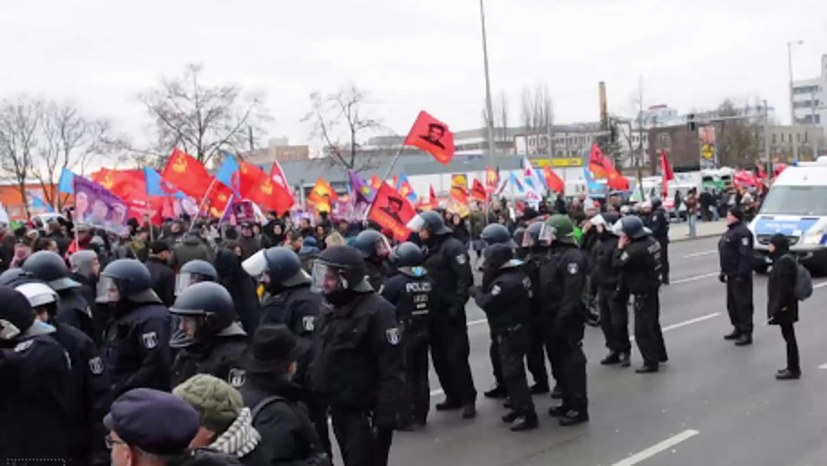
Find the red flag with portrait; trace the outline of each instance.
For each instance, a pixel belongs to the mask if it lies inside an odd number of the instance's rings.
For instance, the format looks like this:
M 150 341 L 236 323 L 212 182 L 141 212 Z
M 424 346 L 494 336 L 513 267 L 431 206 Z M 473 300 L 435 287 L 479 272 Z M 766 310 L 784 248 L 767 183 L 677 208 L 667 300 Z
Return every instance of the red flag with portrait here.
M 213 178 L 203 164 L 190 155 L 185 153 L 179 149 L 175 149 L 167 164 L 162 176 L 165 181 L 176 187 L 181 191 L 190 196 L 200 199 L 205 195 L 213 181 Z
M 477 179 L 474 179 L 473 184 L 471 195 L 472 199 L 483 201 L 487 200 L 487 193 L 485 188 L 481 182 Z
M 405 241 L 409 236 L 411 232 L 407 227 L 408 222 L 416 215 L 414 208 L 408 199 L 403 196 L 395 189 L 385 182 L 379 189 L 369 211 L 368 218 L 380 225 L 383 229 L 387 229 L 391 231 L 395 239 L 399 241 Z
M 449 164 L 455 154 L 454 136 L 446 124 L 436 119 L 422 110 L 406 139 L 404 145 L 416 147 L 431 154 L 436 160 L 443 164 Z
M 614 164 L 610 158 L 606 156 L 598 144 L 593 144 L 591 151 L 589 162 L 589 168 L 590 170 L 596 178 L 608 178 L 610 173 L 616 170 Z
M 203 208 L 211 217 L 221 218 L 224 213 L 233 196 L 233 190 L 222 183 L 218 182 L 215 182 L 207 194 L 205 195 Z

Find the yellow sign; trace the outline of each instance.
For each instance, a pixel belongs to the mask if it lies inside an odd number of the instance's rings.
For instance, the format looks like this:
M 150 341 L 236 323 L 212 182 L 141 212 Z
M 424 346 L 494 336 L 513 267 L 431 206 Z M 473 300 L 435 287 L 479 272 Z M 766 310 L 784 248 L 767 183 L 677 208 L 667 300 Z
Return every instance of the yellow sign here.
M 714 147 L 710 144 L 703 144 L 701 151 L 701 154 L 703 158 L 710 160 L 714 159 L 715 152 Z
M 557 168 L 564 167 L 583 167 L 583 159 L 578 157 L 571 157 L 569 158 L 536 159 L 531 160 L 532 165 L 536 168 L 543 168 L 549 166 Z
M 452 186 L 461 186 L 466 188 L 468 187 L 468 183 L 467 176 L 463 174 L 455 174 L 453 175 L 452 176 Z

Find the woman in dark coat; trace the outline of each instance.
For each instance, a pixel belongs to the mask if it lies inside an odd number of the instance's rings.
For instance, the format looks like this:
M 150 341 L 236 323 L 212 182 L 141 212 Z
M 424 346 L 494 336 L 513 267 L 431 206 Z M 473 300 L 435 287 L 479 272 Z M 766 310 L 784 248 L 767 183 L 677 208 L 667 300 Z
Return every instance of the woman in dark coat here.
M 229 243 L 230 248 L 223 248 L 218 250 L 215 261 L 215 267 L 219 277 L 219 281 L 228 291 L 233 299 L 236 311 L 243 327 L 247 334 L 252 336 L 258 326 L 260 319 L 260 310 L 255 281 L 242 268 L 239 253 L 239 247 L 233 242 Z
M 795 294 L 795 285 L 797 273 L 797 265 L 789 250 L 787 239 L 783 235 L 777 234 L 770 239 L 769 251 L 773 260 L 773 266 L 769 277 L 768 292 L 768 320 L 771 325 L 779 325 L 787 347 L 787 367 L 776 374 L 776 378 L 780 380 L 798 379 L 801 375 L 798 348 L 794 330 L 794 323 L 798 321 L 798 300 Z

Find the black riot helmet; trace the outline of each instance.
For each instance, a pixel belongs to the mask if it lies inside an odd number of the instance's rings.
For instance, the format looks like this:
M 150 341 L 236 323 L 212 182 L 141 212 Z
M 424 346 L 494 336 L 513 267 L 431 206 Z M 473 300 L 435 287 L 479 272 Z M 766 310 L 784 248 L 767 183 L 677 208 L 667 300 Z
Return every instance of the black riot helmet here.
M 422 230 L 428 230 L 432 235 L 439 236 L 447 235 L 452 233 L 452 230 L 447 226 L 446 226 L 442 215 L 434 211 L 426 211 L 419 214 L 408 224 L 409 228 L 415 232 L 419 232 Z
M 189 287 L 200 282 L 217 282 L 219 277 L 217 272 L 214 266 L 205 260 L 195 259 L 197 260 L 191 260 L 182 266 L 176 278 L 176 284 L 175 295 L 179 295 Z
M 14 288 L 26 283 L 41 282 L 30 273 L 25 271 L 21 268 L 10 268 L 0 274 L 0 284 Z
M 274 247 L 264 250 L 260 250 L 242 263 L 242 268 L 251 276 L 267 283 L 268 287 L 285 288 L 290 288 L 311 283 L 311 279 L 302 267 L 301 261 L 298 256 L 292 249 L 285 247 Z
M 411 242 L 405 242 L 398 245 L 391 251 L 390 258 L 391 264 L 395 267 L 414 267 L 421 266 L 424 260 L 424 255 L 419 246 Z
M 544 230 L 546 227 L 545 222 L 537 221 L 528 225 L 523 233 L 521 245 L 522 247 L 531 249 L 548 247 L 550 245 L 543 236 Z
M 150 272 L 143 263 L 133 259 L 118 259 L 107 265 L 101 273 L 101 278 L 98 284 L 97 303 L 115 303 L 123 300 L 127 300 L 138 303 L 161 303 L 160 299 L 151 288 Z
M 18 337 L 29 329 L 33 325 L 35 318 L 32 308 L 28 300 L 23 294 L 8 286 L 0 285 L 0 300 L 3 304 L 0 308 L 0 347 L 5 342 L 15 341 Z
M 503 225 L 498 223 L 494 223 L 486 226 L 481 233 L 481 239 L 485 241 L 487 245 L 500 244 L 505 244 L 511 247 L 516 247 L 511 234 L 507 228 Z
M 631 238 L 636 239 L 647 236 L 649 233 L 640 217 L 633 215 L 624 216 L 620 221 L 620 228 L 623 234 Z
M 56 291 L 60 291 L 72 288 L 76 288 L 81 285 L 77 282 L 69 278 L 70 272 L 64 260 L 56 253 L 44 250 L 36 252 L 27 258 L 22 267 L 24 271 L 29 273 L 35 278 L 44 282 Z
M 353 293 L 368 293 L 374 291 L 366 277 L 366 266 L 361 253 L 353 247 L 343 245 L 328 247 L 320 254 L 313 267 L 313 289 L 322 293 L 328 301 L 335 305 L 345 304 L 352 297 Z
M 521 247 L 523 241 L 526 228 L 522 227 L 517 227 L 519 228 L 516 228 L 512 236 L 512 238 L 515 244 Z
M 237 319 L 234 303 L 230 294 L 223 286 L 217 283 L 207 281 L 193 284 L 179 295 L 170 309 L 170 313 L 183 317 L 196 317 L 200 319 L 198 330 L 192 337 L 197 338 L 203 335 L 207 337 L 218 335 L 246 335 L 243 329 L 236 323 Z
M 503 268 L 507 264 L 514 259 L 514 249 L 503 243 L 497 243 L 486 246 L 483 253 L 485 260 L 485 267 L 490 270 Z
M 650 201 L 653 209 L 657 209 L 661 208 L 663 204 L 661 199 L 657 197 L 653 197 Z
M 390 246 L 386 237 L 381 233 L 375 230 L 369 229 L 359 233 L 353 242 L 352 246 L 361 252 L 366 259 L 383 259 L 389 255 L 390 251 Z

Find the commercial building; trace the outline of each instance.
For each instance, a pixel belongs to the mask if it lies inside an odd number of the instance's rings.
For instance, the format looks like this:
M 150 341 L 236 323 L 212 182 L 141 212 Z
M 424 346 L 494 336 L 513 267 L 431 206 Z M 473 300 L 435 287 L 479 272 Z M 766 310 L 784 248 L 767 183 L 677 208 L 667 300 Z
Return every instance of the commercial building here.
M 796 125 L 820 125 L 823 131 L 827 126 L 827 53 L 821 57 L 820 70 L 820 75 L 809 79 L 797 80 L 793 82 L 793 94 L 792 98 L 793 106 L 793 113 Z

